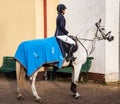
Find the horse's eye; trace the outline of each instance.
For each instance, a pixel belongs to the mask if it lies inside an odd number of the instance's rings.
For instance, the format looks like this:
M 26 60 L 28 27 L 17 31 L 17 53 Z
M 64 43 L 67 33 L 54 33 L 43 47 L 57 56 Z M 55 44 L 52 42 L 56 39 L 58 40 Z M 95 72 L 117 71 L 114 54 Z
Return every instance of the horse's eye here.
M 105 28 L 101 28 L 101 30 L 105 30 Z

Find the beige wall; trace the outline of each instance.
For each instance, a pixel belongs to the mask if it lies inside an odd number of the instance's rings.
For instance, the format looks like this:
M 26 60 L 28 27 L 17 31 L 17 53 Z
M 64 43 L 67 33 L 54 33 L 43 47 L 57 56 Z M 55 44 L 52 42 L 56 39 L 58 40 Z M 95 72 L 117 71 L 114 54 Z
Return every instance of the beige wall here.
M 56 18 L 57 14 L 56 7 L 58 4 L 58 0 L 47 0 L 47 17 L 48 15 L 47 21 L 48 23 L 47 28 L 48 32 L 47 30 L 48 35 L 46 36 L 50 37 L 48 36 L 53 36 L 55 32 L 56 26 Z
M 43 11 L 43 0 L 35 0 L 35 15 L 36 27 L 35 25 L 36 33 L 36 38 L 43 38 L 44 36 L 44 25 L 43 27 L 44 22 Z
M 15 51 L 17 47 L 20 42 L 25 40 L 34 39 L 35 37 L 35 17 L 34 13 L 35 9 L 34 0 L 0 0 L 0 65 L 2 64 L 2 60 L 3 56 L 14 56 Z
M 4 56 L 14 56 L 16 50 L 20 42 L 27 40 L 38 38 L 43 38 L 44 36 L 44 27 L 43 6 L 43 0 L 0 0 L 0 66 L 2 65 L 3 57 Z M 48 28 L 47 26 L 48 33 L 47 35 L 48 37 L 54 35 L 55 30 L 56 14 L 56 5 L 58 4 L 58 0 L 47 0 L 47 14 L 48 18 L 47 21 Z

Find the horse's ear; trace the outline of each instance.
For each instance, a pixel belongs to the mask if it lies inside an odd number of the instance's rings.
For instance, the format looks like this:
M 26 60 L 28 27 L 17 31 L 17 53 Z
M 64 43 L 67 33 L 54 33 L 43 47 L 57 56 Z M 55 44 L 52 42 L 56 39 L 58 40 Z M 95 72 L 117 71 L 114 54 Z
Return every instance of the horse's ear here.
M 101 22 L 101 18 L 100 18 L 98 23 L 100 24 Z

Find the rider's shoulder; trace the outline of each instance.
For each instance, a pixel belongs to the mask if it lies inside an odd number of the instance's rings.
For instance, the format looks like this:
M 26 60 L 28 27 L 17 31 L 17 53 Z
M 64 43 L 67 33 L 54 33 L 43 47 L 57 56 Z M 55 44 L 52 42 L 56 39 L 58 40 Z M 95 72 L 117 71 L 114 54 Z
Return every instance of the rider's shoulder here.
M 63 14 L 60 13 L 59 15 L 58 13 L 58 17 L 62 18 L 63 16 L 64 18 Z

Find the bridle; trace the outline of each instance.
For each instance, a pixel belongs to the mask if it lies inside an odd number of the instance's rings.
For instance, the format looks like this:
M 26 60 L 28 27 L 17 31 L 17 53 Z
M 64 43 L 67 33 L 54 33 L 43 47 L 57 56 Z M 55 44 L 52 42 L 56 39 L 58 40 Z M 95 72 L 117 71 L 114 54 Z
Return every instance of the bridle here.
M 92 39 L 81 38 L 77 36 L 74 37 L 74 39 L 80 43 L 85 50 L 87 54 L 87 56 L 91 55 L 95 49 L 95 43 L 96 41 L 105 40 L 111 41 L 115 38 L 109 34 L 111 34 L 111 31 L 110 31 L 107 33 L 104 32 L 105 28 L 104 27 L 100 25 L 101 21 L 101 20 L 100 18 L 99 22 L 95 23 L 96 28 L 97 28 L 95 33 L 95 37 Z M 88 53 L 88 51 L 84 44 L 80 41 L 82 40 L 87 41 L 91 41 L 92 43 L 92 47 L 90 53 Z M 98 36 L 98 32 L 100 32 L 101 36 Z

